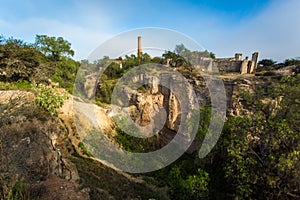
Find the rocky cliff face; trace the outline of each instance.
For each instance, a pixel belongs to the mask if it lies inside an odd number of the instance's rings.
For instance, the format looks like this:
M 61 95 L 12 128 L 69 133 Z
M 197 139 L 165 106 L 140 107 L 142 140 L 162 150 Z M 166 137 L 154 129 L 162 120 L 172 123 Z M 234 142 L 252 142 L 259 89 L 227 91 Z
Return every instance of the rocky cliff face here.
M 125 85 L 122 87 L 121 91 L 123 91 L 123 99 L 128 99 L 129 105 L 122 105 L 130 111 L 130 116 L 134 123 L 138 125 L 139 130 L 145 137 L 156 136 L 159 140 L 159 148 L 170 142 L 174 137 L 179 129 L 182 115 L 189 115 L 188 110 L 191 109 L 194 103 L 192 98 L 190 97 L 192 88 L 183 84 L 181 80 L 176 77 L 170 77 L 163 79 L 164 83 L 160 84 L 156 77 L 144 75 L 140 80 L 136 80 L 144 83 L 143 87 L 137 90 L 131 89 Z M 173 88 L 176 84 L 180 85 L 182 87 Z M 116 115 L 118 111 L 114 111 L 112 115 Z M 180 103 L 180 99 L 183 103 Z
M 84 138 L 88 132 L 92 132 L 94 127 L 100 127 L 110 139 L 116 134 L 115 125 L 107 110 L 92 104 L 77 101 L 73 104 L 72 98 L 67 101 L 59 114 L 59 118 L 51 116 L 34 103 L 34 94 L 30 92 L 14 91 L 0 91 L 0 199 L 6 199 L 22 190 L 26 195 L 40 199 L 89 199 L 92 194 L 99 198 L 107 195 L 108 187 L 104 191 L 98 188 L 103 186 L 89 184 L 89 180 L 98 181 L 111 181 L 112 186 L 115 177 L 128 185 L 124 191 L 130 190 L 130 185 L 135 185 L 136 181 L 127 178 L 110 169 L 110 176 L 105 179 L 101 179 L 102 175 L 96 173 L 109 170 L 98 163 L 103 161 L 87 161 L 82 158 L 83 154 L 78 147 L 79 142 Z M 182 106 L 178 97 L 175 93 L 177 88 L 171 90 L 158 84 L 154 77 L 145 77 L 151 80 L 143 87 L 134 91 L 125 87 L 127 97 L 130 103 L 129 110 L 131 119 L 140 126 L 145 136 L 156 136 L 159 140 L 159 145 L 154 148 L 159 148 L 169 143 L 175 136 L 180 126 L 181 116 L 185 114 L 185 106 L 192 106 L 196 103 L 192 101 L 190 90 L 193 89 L 198 97 L 200 107 L 211 104 L 210 94 L 205 79 L 200 76 L 190 76 L 186 73 L 186 77 L 192 88 L 183 88 L 187 91 L 184 99 L 187 103 Z M 260 87 L 264 93 L 268 94 L 267 86 L 273 82 L 278 81 L 281 74 L 270 76 L 238 75 L 228 75 L 220 76 L 224 81 L 227 99 L 227 115 L 243 115 L 252 110 L 243 105 L 243 101 L 238 94 L 241 89 L 252 92 Z M 191 146 L 188 152 L 193 152 L 199 148 L 200 143 L 196 140 Z M 179 80 L 170 80 L 166 85 L 171 89 L 173 82 Z M 80 128 L 75 129 L 74 120 L 80 123 Z M 57 149 L 59 149 L 64 165 L 62 166 Z M 74 105 L 78 112 L 74 119 L 73 113 Z M 79 179 L 84 182 L 84 186 L 78 184 Z M 95 168 L 98 169 L 92 174 L 88 173 Z M 92 168 L 88 168 L 92 162 Z M 269 99 L 264 100 L 267 104 Z M 108 196 L 114 192 L 110 191 Z M 92 111 L 96 115 L 91 115 Z
M 127 92 L 132 95 L 127 96 L 131 99 L 131 117 L 133 121 L 142 127 L 151 124 L 151 120 L 158 116 L 159 108 L 163 108 L 165 111 L 165 116 L 161 115 L 156 120 L 156 122 L 157 128 L 161 146 L 168 144 L 176 134 L 180 125 L 181 115 L 185 111 L 181 109 L 178 99 L 175 94 L 165 87 L 160 86 L 157 81 L 148 81 L 146 87 L 146 92 L 139 92 L 138 90 Z M 248 75 L 231 74 L 219 76 L 223 81 L 226 93 L 226 97 L 222 96 L 218 96 L 218 88 L 213 88 L 217 95 L 217 98 L 224 99 L 227 104 L 227 115 L 240 115 L 250 111 L 243 107 L 243 99 L 239 98 L 238 93 L 243 90 L 253 93 L 254 90 L 260 89 L 267 93 L 267 86 L 273 82 L 278 81 L 281 76 L 280 74 L 273 76 L 258 76 L 247 74 Z M 211 105 L 211 96 L 207 84 L 210 84 L 209 79 L 206 79 L 200 76 L 191 76 L 185 75 L 188 81 L 197 95 L 200 108 L 206 105 Z M 196 140 L 192 145 L 188 152 L 192 152 L 199 148 L 199 141 Z M 188 97 L 189 104 L 193 104 L 192 100 Z M 164 121 L 163 128 L 159 129 L 162 125 Z M 153 79 L 152 77 L 148 77 L 148 79 Z
M 31 92 L 11 91 L 0 91 L 0 98 L 0 164 L 0 199 L 14 198 L 17 194 L 22 199 L 36 198 L 43 199 L 65 199 L 69 198 L 76 199 L 89 199 L 88 190 L 81 190 L 79 186 L 76 182 L 78 179 L 78 174 L 75 166 L 67 157 L 70 153 L 68 149 L 72 149 L 71 143 L 61 142 L 66 136 L 66 131 L 64 126 L 59 120 L 52 117 L 34 104 L 34 96 Z M 57 148 L 63 156 L 64 167 L 58 157 Z M 68 195 L 65 194 L 67 189 Z
M 127 174 L 117 171 L 102 160 L 92 158 L 86 155 L 88 151 L 83 147 L 79 149 L 79 144 L 86 134 L 95 127 L 99 127 L 106 132 L 110 134 L 114 134 L 113 128 L 114 124 L 103 108 L 90 104 L 78 101 L 73 102 L 72 98 L 66 101 L 59 113 L 59 116 L 52 116 L 47 112 L 35 104 L 35 95 L 31 92 L 15 91 L 0 91 L 0 199 L 62 199 L 134 199 L 142 196 L 148 199 L 156 198 L 157 194 L 156 189 L 150 188 L 141 181 Z M 78 120 L 81 124 L 81 129 L 76 129 L 74 120 Z M 74 119 L 73 113 L 74 106 L 77 112 Z M 97 115 L 90 115 L 94 111 Z

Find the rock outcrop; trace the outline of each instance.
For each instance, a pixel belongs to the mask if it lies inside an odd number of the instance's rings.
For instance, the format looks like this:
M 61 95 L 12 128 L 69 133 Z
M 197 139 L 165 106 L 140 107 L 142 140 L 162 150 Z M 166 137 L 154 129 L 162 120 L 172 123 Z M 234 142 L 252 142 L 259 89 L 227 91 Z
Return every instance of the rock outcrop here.
M 72 144 L 61 141 L 66 137 L 66 131 L 64 126 L 58 118 L 54 118 L 43 110 L 35 105 L 34 101 L 34 96 L 31 92 L 11 91 L 1 91 L 0 94 L 0 155 L 0 199 L 13 198 L 14 194 L 17 190 L 24 195 L 22 198 L 54 199 L 65 199 L 69 198 L 76 199 L 89 199 L 89 193 L 81 190 L 77 182 L 78 178 L 76 167 L 68 158 L 70 154 L 66 148 L 72 148 Z M 68 185 L 68 195 L 60 188 Z M 62 157 L 59 161 L 57 151 L 61 152 Z M 25 186 L 21 188 L 20 184 Z

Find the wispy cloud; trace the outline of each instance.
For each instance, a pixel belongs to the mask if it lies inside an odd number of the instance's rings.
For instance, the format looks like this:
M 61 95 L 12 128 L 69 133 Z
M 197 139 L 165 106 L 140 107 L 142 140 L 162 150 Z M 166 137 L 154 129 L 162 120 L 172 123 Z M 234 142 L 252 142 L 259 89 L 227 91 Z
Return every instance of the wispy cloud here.
M 278 61 L 282 61 L 287 58 L 300 56 L 300 41 L 299 37 L 300 33 L 300 25 L 299 21 L 300 17 L 300 1 L 296 0 L 284 0 L 286 1 L 276 0 L 271 3 L 266 9 L 262 10 L 260 14 L 252 18 L 243 21 L 240 26 L 232 29 L 224 30 L 219 30 L 211 35 L 218 38 L 218 43 L 211 42 L 211 48 L 216 50 L 217 55 L 226 56 L 232 55 L 235 51 L 242 52 L 250 56 L 253 51 L 257 51 L 261 52 L 261 58 L 271 58 Z
M 34 42 L 34 38 L 36 34 L 45 34 L 51 36 L 62 36 L 67 40 L 72 43 L 72 48 L 76 51 L 75 58 L 78 59 L 83 59 L 87 58 L 90 53 L 100 44 L 113 35 L 107 32 L 105 28 L 98 27 L 97 29 L 87 29 L 78 25 L 66 24 L 56 20 L 37 18 L 27 20 L 17 23 L 12 23 L 0 20 L 0 28 L 5 36 L 13 36 L 16 38 L 22 39 L 28 42 Z
M 117 2 L 89 0 L 85 1 L 69 0 L 63 2 L 56 0 L 37 1 L 33 0 L 28 1 L 24 10 L 25 3 L 19 3 L 15 5 L 12 1 L 4 0 L 4 6 L 0 8 L 0 26 L 1 34 L 22 39 L 33 43 L 35 34 L 44 34 L 64 37 L 71 43 L 74 50 L 76 59 L 85 59 L 98 45 L 122 31 L 127 31 L 134 28 L 153 27 L 170 28 L 181 32 L 193 38 L 207 49 L 214 52 L 221 57 L 233 56 L 234 52 L 241 52 L 249 56 L 254 51 L 262 52 L 260 58 L 272 58 L 278 61 L 288 58 L 300 56 L 300 42 L 298 38 L 300 34 L 300 25 L 299 21 L 300 15 L 300 0 L 265 0 L 262 6 L 259 0 L 235 1 L 233 7 L 218 1 L 209 1 L 200 3 L 195 1 L 186 2 L 172 1 L 134 1 L 130 3 L 123 1 L 115 1 Z M 147 41 L 148 36 L 144 36 L 143 41 Z M 152 46 L 159 46 L 157 43 Z

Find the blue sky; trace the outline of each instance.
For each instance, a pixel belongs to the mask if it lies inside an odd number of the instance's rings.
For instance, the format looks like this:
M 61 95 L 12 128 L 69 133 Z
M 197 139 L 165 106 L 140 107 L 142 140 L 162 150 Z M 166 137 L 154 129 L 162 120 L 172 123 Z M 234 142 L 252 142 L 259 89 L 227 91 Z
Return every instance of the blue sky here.
M 28 42 L 33 42 L 36 34 L 45 34 L 53 36 L 62 36 L 72 43 L 76 59 L 84 59 L 101 43 L 121 32 L 137 28 L 150 27 L 158 27 L 176 30 L 192 38 L 207 49 L 215 53 L 219 57 L 231 57 L 236 52 L 241 52 L 245 55 L 251 56 L 252 52 L 257 51 L 261 52 L 261 58 L 271 58 L 280 62 L 286 58 L 300 57 L 300 0 L 237 0 L 219 1 L 215 0 L 199 1 L 176 1 L 166 0 L 124 1 L 68 0 L 63 1 L 55 0 L 32 0 L 24 1 L 2 0 L 0 10 L 0 34 L 22 39 Z

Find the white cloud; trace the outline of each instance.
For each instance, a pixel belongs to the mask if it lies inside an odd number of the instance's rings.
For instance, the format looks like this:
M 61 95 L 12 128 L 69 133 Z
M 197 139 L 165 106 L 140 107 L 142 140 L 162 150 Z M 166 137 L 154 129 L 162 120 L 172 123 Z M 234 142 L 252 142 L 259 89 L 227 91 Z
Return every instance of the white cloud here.
M 105 27 L 97 26 L 95 23 L 95 29 L 89 29 L 76 25 L 68 24 L 60 22 L 56 20 L 45 19 L 39 18 L 25 20 L 17 23 L 11 23 L 0 19 L 0 30 L 5 30 L 0 33 L 7 37 L 13 36 L 15 38 L 21 39 L 27 42 L 34 42 L 34 38 L 36 34 L 45 34 L 51 36 L 62 36 L 72 44 L 72 47 L 75 51 L 75 59 L 83 59 L 87 58 L 90 53 L 100 44 L 113 35 L 106 31 L 105 32 Z
M 233 56 L 235 52 L 241 52 L 245 55 L 251 56 L 254 51 L 262 52 L 260 58 L 272 58 L 278 61 L 288 58 L 300 56 L 300 41 L 299 37 L 300 33 L 300 11 L 300 1 L 296 0 L 273 0 L 270 4 L 257 15 L 252 18 L 245 18 L 242 22 L 234 23 L 229 27 L 226 20 L 218 13 L 204 14 L 192 12 L 188 17 L 168 17 L 161 19 L 158 17 L 161 21 L 153 24 L 160 26 L 168 25 L 173 28 L 189 34 L 209 50 L 215 52 L 218 57 L 224 57 Z M 8 36 L 13 36 L 33 43 L 35 34 L 44 34 L 63 37 L 73 44 L 72 46 L 75 51 L 75 59 L 83 59 L 88 57 L 91 52 L 103 42 L 118 33 L 126 27 L 132 27 L 136 26 L 128 15 L 130 12 L 125 8 L 122 10 L 123 5 L 118 5 L 112 9 L 108 6 L 92 1 L 88 1 L 84 3 L 81 1 L 75 1 L 71 11 L 67 10 L 64 16 L 61 12 L 58 16 L 51 16 L 40 18 L 28 18 L 20 19 L 16 22 L 0 19 L 0 26 L 1 34 Z M 157 18 L 147 22 L 148 27 Z M 144 45 L 146 45 L 147 37 L 143 36 Z M 161 44 L 153 44 L 153 47 L 159 47 Z M 191 21 L 185 21 L 187 18 Z
M 252 52 L 257 51 L 261 52 L 260 58 L 271 58 L 281 62 L 285 59 L 300 56 L 300 41 L 299 37 L 300 33 L 300 11 L 299 13 L 300 5 L 300 1 L 296 0 L 287 0 L 283 1 L 277 0 L 271 4 L 257 16 L 244 21 L 241 26 L 231 30 L 219 31 L 218 33 L 214 33 L 215 37 L 219 38 L 219 43 L 212 43 L 212 49 L 217 49 L 217 55 L 226 56 L 233 56 L 234 52 L 241 52 L 250 56 Z

